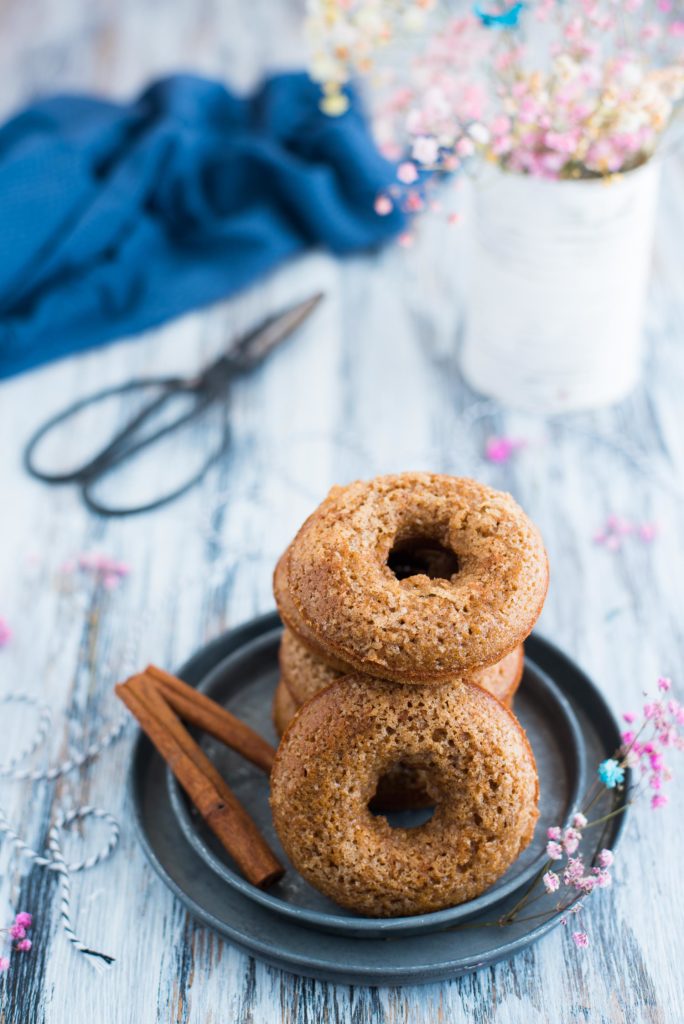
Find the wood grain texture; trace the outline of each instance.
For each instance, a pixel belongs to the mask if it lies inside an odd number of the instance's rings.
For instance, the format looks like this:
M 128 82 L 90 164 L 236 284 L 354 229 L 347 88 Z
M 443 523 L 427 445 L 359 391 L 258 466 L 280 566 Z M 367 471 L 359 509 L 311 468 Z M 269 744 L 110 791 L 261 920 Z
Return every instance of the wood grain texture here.
M 463 234 L 437 221 L 423 224 L 415 246 L 338 263 L 320 253 L 305 257 L 238 298 L 177 321 L 136 340 L 44 368 L 0 386 L 1 485 L 0 611 L 14 627 L 14 640 L 0 655 L 0 693 L 19 686 L 50 701 L 56 715 L 48 749 L 35 758 L 54 761 L 98 735 L 116 713 L 112 682 L 151 661 L 172 668 L 220 631 L 272 607 L 271 574 L 275 559 L 305 515 L 332 483 L 382 471 L 421 467 L 474 474 L 513 493 L 540 525 L 549 549 L 553 581 L 540 628 L 597 678 L 614 708 L 639 707 L 641 691 L 665 671 L 682 687 L 684 568 L 680 544 L 684 471 L 684 289 L 681 266 L 684 225 L 684 163 L 675 157 L 666 168 L 647 327 L 648 358 L 643 388 L 616 410 L 549 421 L 504 411 L 479 400 L 460 381 L 455 360 L 462 308 Z M 152 872 L 134 838 L 123 785 L 133 732 L 93 766 L 53 784 L 0 782 L 0 803 L 27 841 L 40 849 L 57 808 L 90 801 L 113 811 L 123 822 L 122 846 L 109 863 L 74 879 L 76 929 L 88 942 L 118 959 L 103 979 L 72 951 L 59 926 L 55 882 L 46 871 L 23 867 L 0 848 L 0 917 L 20 908 L 35 913 L 35 949 L 0 982 L 1 1024 L 173 1022 L 200 1024 L 292 1022 L 502 1024 L 641 1022 L 668 1024 L 684 1019 L 684 951 L 681 884 L 683 794 L 675 786 L 666 812 L 633 814 L 617 866 L 614 890 L 595 895 L 585 916 L 592 949 L 579 955 L 562 929 L 511 961 L 457 981 L 407 989 L 350 988 L 306 980 L 262 966 L 194 922 Z M 24 476 L 20 448 L 35 424 L 79 395 L 141 373 L 193 371 L 224 346 L 235 329 L 321 287 L 328 300 L 294 343 L 234 390 L 230 405 L 235 442 L 230 455 L 188 498 L 154 515 L 104 523 L 86 513 L 71 489 L 47 490 Z M 300 3 L 270 0 L 193 2 L 4 0 L 0 8 L 1 115 L 37 92 L 81 88 L 127 96 L 152 76 L 181 67 L 196 68 L 246 86 L 265 69 L 301 62 Z M 118 589 L 108 592 L 90 578 L 59 573 L 78 551 L 99 548 L 130 563 L 133 572 Z M 631 539 L 614 555 L 591 540 L 611 512 L 660 523 L 660 538 L 650 547 Z M 484 439 L 500 432 L 529 439 L 526 448 L 505 467 L 482 463 Z M 174 447 L 173 462 L 185 464 L 210 441 L 211 423 Z M 0 726 L 2 748 L 10 748 L 31 717 L 5 711 Z M 91 428 L 64 434 L 60 448 L 66 458 Z M 162 458 L 140 472 L 142 480 L 161 481 L 168 461 Z

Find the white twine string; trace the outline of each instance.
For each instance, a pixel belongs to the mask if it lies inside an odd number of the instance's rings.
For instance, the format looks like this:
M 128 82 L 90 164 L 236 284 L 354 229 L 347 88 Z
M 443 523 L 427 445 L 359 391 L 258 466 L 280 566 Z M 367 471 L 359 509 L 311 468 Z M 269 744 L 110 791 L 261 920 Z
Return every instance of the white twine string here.
M 26 693 L 0 695 L 0 705 L 14 703 L 34 707 L 39 715 L 39 721 L 36 729 L 27 746 L 8 762 L 0 766 L 0 778 L 8 778 L 14 781 L 53 781 L 75 769 L 80 768 L 90 761 L 94 759 L 117 740 L 127 725 L 127 717 L 123 716 L 116 722 L 96 741 L 91 744 L 83 751 L 67 759 L 60 764 L 51 768 L 31 771 L 27 769 L 17 770 L 15 766 L 33 753 L 43 741 L 52 724 L 52 715 L 49 707 Z
M 0 837 L 4 837 L 14 852 L 28 859 L 38 866 L 54 872 L 59 876 L 61 887 L 60 914 L 64 931 L 76 950 L 87 957 L 92 966 L 100 971 L 114 962 L 114 958 L 91 948 L 80 940 L 73 929 L 71 909 L 71 874 L 91 869 L 109 858 L 118 844 L 120 832 L 118 822 L 109 812 L 89 805 L 85 805 L 59 815 L 48 831 L 46 856 L 31 848 L 13 828 L 0 807 Z M 49 706 L 25 692 L 0 695 L 0 706 L 17 704 L 34 708 L 38 715 L 37 726 L 23 749 L 0 767 L 0 777 L 17 781 L 53 781 L 95 759 L 121 736 L 128 723 L 127 716 L 122 716 L 98 739 L 81 752 L 50 768 L 36 770 L 20 769 L 16 766 L 34 753 L 48 734 L 52 723 L 52 715 Z M 83 821 L 89 817 L 106 822 L 111 828 L 107 843 L 91 856 L 68 864 L 64 858 L 60 838 L 60 833 L 75 822 Z
M 62 927 L 73 947 L 88 958 L 88 962 L 98 973 L 114 963 L 114 957 L 92 948 L 79 939 L 72 924 L 72 874 L 89 869 L 111 857 L 119 842 L 119 821 L 108 811 L 87 805 L 58 813 L 47 834 L 47 856 L 29 846 L 11 825 L 4 812 L 0 807 L 0 840 L 6 839 L 13 852 L 58 875 L 61 889 L 59 911 Z M 20 782 L 50 782 L 80 768 L 94 760 L 120 738 L 129 723 L 128 715 L 123 714 L 93 742 L 88 744 L 84 750 L 49 768 L 30 769 L 17 767 L 39 750 L 44 744 L 52 726 L 52 711 L 45 702 L 26 692 L 0 694 L 0 706 L 17 705 L 35 709 L 38 720 L 35 729 L 25 744 L 24 748 L 0 766 L 0 778 Z M 68 826 L 88 818 L 95 818 L 111 826 L 109 840 L 91 856 L 68 863 L 62 853 L 60 835 Z M 121 676 L 130 674 L 138 639 L 148 616 L 140 615 L 135 626 L 129 631 L 121 665 Z

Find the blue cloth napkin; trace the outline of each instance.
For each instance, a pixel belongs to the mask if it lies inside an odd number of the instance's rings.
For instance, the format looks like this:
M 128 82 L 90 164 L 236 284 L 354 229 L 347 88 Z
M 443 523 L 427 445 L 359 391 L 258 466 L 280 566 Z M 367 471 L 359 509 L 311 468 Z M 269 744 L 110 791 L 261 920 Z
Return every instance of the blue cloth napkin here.
M 303 73 L 275 75 L 250 98 L 238 98 L 219 83 L 186 74 L 155 83 L 129 106 L 76 95 L 48 98 L 28 108 L 0 129 L 0 378 L 143 329 L 238 291 L 289 257 L 319 244 L 340 255 L 379 245 L 397 233 L 404 219 L 398 210 L 383 218 L 374 213 L 374 198 L 393 181 L 394 169 L 376 150 L 356 99 L 343 117 L 328 118 L 318 110 L 319 90 Z

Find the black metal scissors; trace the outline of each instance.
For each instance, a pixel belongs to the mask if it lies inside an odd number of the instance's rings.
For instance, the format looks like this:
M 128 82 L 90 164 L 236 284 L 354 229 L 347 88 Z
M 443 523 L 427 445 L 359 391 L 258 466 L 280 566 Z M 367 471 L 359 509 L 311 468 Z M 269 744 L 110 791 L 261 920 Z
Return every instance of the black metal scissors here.
M 104 516 L 123 516 L 156 509 L 183 495 L 198 483 L 209 469 L 227 450 L 230 440 L 227 428 L 219 446 L 204 462 L 199 470 L 191 479 L 162 497 L 134 507 L 114 508 L 104 505 L 93 496 L 93 489 L 95 484 L 141 451 L 194 421 L 211 406 L 224 400 L 233 379 L 254 369 L 309 316 L 323 296 L 319 293 L 272 317 L 239 338 L 228 351 L 218 358 L 196 377 L 186 378 L 168 376 L 134 379 L 120 385 L 105 389 L 77 401 L 42 425 L 29 440 L 24 450 L 24 466 L 33 477 L 50 484 L 76 483 L 80 485 L 83 501 L 93 511 Z M 115 395 L 124 395 L 151 387 L 161 388 L 161 393 L 136 413 L 102 450 L 78 467 L 67 472 L 48 472 L 38 467 L 35 460 L 38 446 L 52 430 L 82 411 Z M 151 433 L 145 433 L 144 426 L 178 395 L 191 398 L 191 408 Z

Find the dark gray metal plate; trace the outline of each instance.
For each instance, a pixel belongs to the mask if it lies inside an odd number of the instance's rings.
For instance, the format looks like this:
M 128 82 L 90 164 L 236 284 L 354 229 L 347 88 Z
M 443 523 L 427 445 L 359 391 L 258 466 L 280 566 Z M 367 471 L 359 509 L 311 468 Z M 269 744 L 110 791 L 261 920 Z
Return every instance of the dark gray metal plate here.
M 302 925 L 245 895 L 236 885 L 229 885 L 208 865 L 183 835 L 169 797 L 165 766 L 146 739 L 140 735 L 134 751 L 130 782 L 137 828 L 145 851 L 162 879 L 197 917 L 244 949 L 269 963 L 301 974 L 339 982 L 367 984 L 415 984 L 459 975 L 514 955 L 560 922 L 558 913 L 541 923 L 520 921 L 504 928 L 472 927 L 479 921 L 494 921 L 516 902 L 514 894 L 483 911 L 462 930 L 457 925 L 446 931 L 443 924 L 421 934 L 401 933 L 383 938 L 333 934 Z M 532 636 L 526 646 L 528 665 L 547 674 L 572 708 L 584 742 L 580 746 L 583 768 L 590 773 L 619 746 L 619 727 L 595 686 L 569 659 L 542 638 Z M 229 632 L 195 655 L 178 673 L 190 683 L 220 684 L 222 669 L 215 678 L 209 676 L 224 660 L 277 627 L 277 617 L 270 614 Z M 626 816 L 619 815 L 597 831 L 596 846 L 615 846 Z M 544 897 L 535 904 L 535 912 L 553 908 L 553 897 Z M 270 709 L 254 705 L 255 722 Z M 249 678 L 242 677 L 242 689 L 249 693 Z M 551 797 L 547 813 L 553 813 L 554 803 Z M 606 794 L 605 801 L 614 801 L 614 794 Z M 540 834 L 548 822 L 540 821 Z M 547 766 L 555 773 L 559 764 Z M 336 909 L 333 916 L 345 917 Z
M 476 900 L 438 912 L 409 917 L 368 919 L 344 910 L 311 887 L 288 863 L 272 824 L 268 800 L 268 785 L 265 776 L 238 755 L 208 738 L 202 745 L 248 810 L 272 847 L 288 869 L 284 879 L 266 893 L 253 887 L 234 869 L 230 857 L 199 816 L 171 774 L 167 773 L 172 805 L 186 838 L 210 867 L 226 882 L 273 911 L 303 924 L 331 932 L 365 938 L 432 931 L 475 918 L 530 882 L 545 860 L 545 826 L 566 821 L 585 791 L 583 736 L 570 705 L 546 674 L 530 663 L 515 701 L 515 710 L 526 731 L 536 759 L 540 783 L 540 821 L 532 843 L 498 882 Z M 278 677 L 278 647 L 282 630 L 279 624 L 225 657 L 199 684 L 200 689 L 254 727 L 262 735 L 277 744 L 271 720 L 271 704 Z M 412 827 L 427 817 L 423 811 L 389 815 L 392 823 Z

